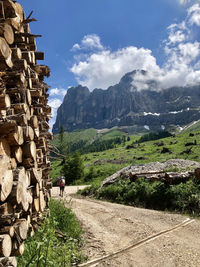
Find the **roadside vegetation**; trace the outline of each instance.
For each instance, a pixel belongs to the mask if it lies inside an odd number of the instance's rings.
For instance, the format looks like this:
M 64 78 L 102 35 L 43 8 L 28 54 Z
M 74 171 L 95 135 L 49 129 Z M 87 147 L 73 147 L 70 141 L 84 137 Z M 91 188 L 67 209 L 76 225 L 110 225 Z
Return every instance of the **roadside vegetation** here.
M 22 257 L 18 257 L 18 267 L 35 267 L 54 266 L 66 267 L 74 265 L 76 266 L 82 262 L 86 259 L 82 251 L 83 241 L 82 235 L 83 233 L 78 221 L 75 216 L 70 209 L 66 208 L 63 202 L 52 199 L 50 203 L 50 215 L 41 225 L 39 229 L 34 236 L 29 238 L 26 242 L 25 247 L 25 251 Z
M 178 212 L 185 213 L 192 215 L 200 216 L 200 181 L 195 179 L 187 181 L 186 183 L 182 183 L 175 185 L 169 185 L 159 181 L 155 182 L 150 182 L 144 178 L 140 178 L 136 181 L 131 183 L 130 181 L 126 180 L 121 180 L 113 184 L 106 187 L 102 187 L 101 189 L 94 185 L 83 190 L 80 193 L 85 196 L 90 196 L 99 199 L 107 200 L 113 202 L 123 204 L 151 209 L 174 211 Z

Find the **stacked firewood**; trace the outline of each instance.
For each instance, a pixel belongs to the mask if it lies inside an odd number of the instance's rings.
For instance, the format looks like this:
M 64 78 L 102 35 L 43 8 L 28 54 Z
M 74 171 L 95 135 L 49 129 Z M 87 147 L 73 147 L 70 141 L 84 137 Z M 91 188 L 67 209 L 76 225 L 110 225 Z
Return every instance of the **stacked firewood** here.
M 7 0 L 2 0 L 0 3 L 0 266 L 16 266 L 16 260 L 12 257 L 22 255 L 24 250 L 24 242 L 27 237 L 28 231 L 32 235 L 42 217 L 42 214 L 48 205 L 50 197 L 51 182 L 49 178 L 50 164 L 48 157 L 49 152 L 48 147 L 52 136 L 49 132 L 49 122 L 51 109 L 48 105 L 47 101 L 48 95 L 48 86 L 44 82 L 44 77 L 49 75 L 49 67 L 42 65 L 37 65 L 37 60 L 44 60 L 44 53 L 36 51 L 36 43 L 35 38 L 40 36 L 30 33 L 29 23 L 36 20 L 31 17 L 31 13 L 26 19 L 22 6 L 15 1 Z
M 182 183 L 186 182 L 194 177 L 197 179 L 199 179 L 198 175 L 200 172 L 198 168 L 194 171 L 176 172 L 170 172 L 158 171 L 152 172 L 154 171 L 144 172 L 146 173 L 140 172 L 136 173 L 132 172 L 129 173 L 129 178 L 131 182 L 135 182 L 138 179 L 143 177 L 144 178 L 151 182 L 159 181 L 171 185 Z

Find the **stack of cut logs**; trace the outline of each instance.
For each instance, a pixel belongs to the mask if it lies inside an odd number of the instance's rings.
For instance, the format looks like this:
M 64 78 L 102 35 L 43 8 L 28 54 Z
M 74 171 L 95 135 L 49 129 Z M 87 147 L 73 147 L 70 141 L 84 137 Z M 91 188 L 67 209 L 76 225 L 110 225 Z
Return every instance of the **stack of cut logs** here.
M 48 131 L 49 127 L 48 122 L 50 118 L 51 109 L 48 105 L 47 101 L 48 95 L 48 87 L 44 82 L 44 77 L 49 75 L 49 67 L 42 65 L 37 65 L 37 60 L 43 60 L 45 53 L 36 51 L 36 45 L 35 38 L 40 36 L 30 33 L 29 23 L 36 20 L 31 18 L 32 12 L 26 19 L 22 6 L 15 1 L 7 0 L 1 0 L 0 3 L 0 266 L 16 266 L 16 261 L 15 256 L 23 255 L 24 247 L 24 242 L 27 237 L 28 232 L 32 235 L 42 217 L 42 214 L 48 206 L 50 196 L 51 182 L 49 178 L 50 164 L 48 157 L 48 153 L 49 142 L 52 136 Z
M 198 168 L 194 171 L 176 172 L 170 172 L 158 171 L 152 172 L 154 171 L 144 172 L 146 173 L 140 172 L 136 173 L 132 172 L 129 173 L 129 178 L 131 182 L 134 182 L 140 178 L 143 177 L 149 181 L 149 182 L 153 182 L 157 181 L 164 182 L 164 183 L 172 185 L 177 184 L 184 182 L 186 182 L 194 177 L 197 179 L 200 179 L 200 168 Z

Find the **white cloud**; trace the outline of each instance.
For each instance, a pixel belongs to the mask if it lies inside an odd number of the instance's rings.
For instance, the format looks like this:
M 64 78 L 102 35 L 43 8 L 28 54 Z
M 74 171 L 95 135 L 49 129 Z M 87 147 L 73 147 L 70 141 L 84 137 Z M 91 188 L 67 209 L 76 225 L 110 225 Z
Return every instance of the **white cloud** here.
M 101 43 L 100 40 L 99 36 L 95 34 L 92 34 L 88 35 L 84 36 L 84 37 L 81 42 L 81 44 L 77 44 L 77 43 L 72 47 L 72 51 L 81 50 L 100 50 L 104 49 L 104 48 Z
M 200 45 L 199 41 L 193 39 L 192 28 L 191 23 L 198 25 L 198 20 L 194 18 L 200 10 L 199 4 L 195 4 L 188 8 L 185 20 L 180 23 L 172 24 L 168 27 L 168 39 L 163 42 L 164 46 L 163 48 L 167 57 L 165 64 L 161 67 L 156 63 L 156 59 L 152 54 L 151 50 L 144 48 L 139 48 L 132 46 L 120 49 L 116 51 L 112 51 L 102 45 L 99 37 L 95 34 L 95 38 L 101 49 L 92 53 L 85 53 L 83 57 L 76 57 L 75 59 L 76 63 L 72 66 L 71 70 L 75 75 L 78 82 L 92 90 L 95 88 L 99 88 L 106 89 L 110 86 L 118 83 L 121 77 L 128 72 L 142 69 L 148 71 L 148 73 L 145 77 L 138 71 L 134 77 L 133 86 L 139 90 L 151 88 L 151 81 L 154 80 L 157 82 L 157 88 L 163 89 L 175 86 L 184 86 L 190 84 L 194 84 L 200 81 L 199 75 L 200 71 Z M 83 40 L 89 39 L 87 34 L 82 41 L 80 47 L 84 47 L 84 43 Z M 184 1 L 185 4 L 190 2 L 188 1 Z M 156 87 L 154 83 L 154 90 Z
M 81 49 L 80 45 L 76 43 L 76 44 L 73 45 L 72 50 L 76 51 L 74 50 L 80 50 Z
M 50 90 L 49 94 L 50 96 L 59 95 L 65 96 L 67 92 L 67 89 L 62 89 L 64 88 L 58 89 L 59 88 L 54 88 Z
M 179 0 L 180 4 L 186 4 L 187 2 L 187 0 Z
M 52 109 L 56 110 L 54 109 L 56 109 L 61 105 L 62 101 L 60 99 L 56 98 L 49 100 L 48 104 L 52 107 Z
M 50 125 L 50 129 L 52 129 L 54 123 L 55 123 L 57 112 L 57 110 L 62 103 L 62 100 L 58 98 L 52 98 L 54 99 L 50 99 L 48 102 L 49 106 L 51 106 L 52 110 L 51 117 L 49 124 Z
M 169 38 L 170 43 L 178 43 L 184 41 L 186 37 L 185 38 L 185 34 L 181 31 L 179 30 L 175 32 L 172 32 L 170 33 Z
M 192 25 L 197 24 L 195 25 L 200 26 L 200 4 L 196 3 L 198 4 L 195 4 L 188 9 L 188 13 L 189 19 L 190 24 Z
M 115 52 L 111 52 L 110 50 L 104 50 L 98 53 L 94 53 L 88 56 L 87 60 L 79 62 L 72 67 L 71 70 L 76 76 L 78 80 L 78 82 L 89 87 L 90 89 L 99 88 L 107 89 L 108 86 L 116 84 L 124 74 L 132 70 L 137 69 L 142 69 L 147 70 L 152 68 L 157 71 L 159 68 L 156 63 L 156 59 L 151 55 L 151 51 L 147 49 L 141 48 L 139 49 L 133 46 L 124 48 Z
M 183 5 L 185 5 L 189 4 L 193 2 L 199 2 L 199 0 L 179 0 L 179 3 Z

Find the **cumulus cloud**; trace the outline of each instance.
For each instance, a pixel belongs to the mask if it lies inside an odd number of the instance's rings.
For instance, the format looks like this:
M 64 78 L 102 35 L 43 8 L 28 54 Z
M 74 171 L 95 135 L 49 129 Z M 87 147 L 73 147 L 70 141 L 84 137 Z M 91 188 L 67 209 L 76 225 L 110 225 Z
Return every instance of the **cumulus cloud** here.
M 195 4 L 188 9 L 188 13 L 189 19 L 190 24 L 192 25 L 196 24 L 194 25 L 200 26 L 200 4 L 196 3 L 198 4 Z
M 176 43 L 181 42 L 185 40 L 185 34 L 181 31 L 179 30 L 175 32 L 171 32 L 169 36 L 169 39 L 170 43 L 174 43 L 172 44 Z
M 151 51 L 147 49 L 141 48 L 139 49 L 133 46 L 121 49 L 115 52 L 111 52 L 110 50 L 104 50 L 99 53 L 94 53 L 88 57 L 86 61 L 81 61 L 74 65 L 71 70 L 76 76 L 80 84 L 88 86 L 91 90 L 97 87 L 105 89 L 109 86 L 116 84 L 124 74 L 132 70 L 137 69 L 146 69 L 154 68 L 156 71 L 158 68 L 155 58 L 151 55 Z
M 173 86 L 184 86 L 190 84 L 194 84 L 200 81 L 199 75 L 200 71 L 200 64 L 198 63 L 200 59 L 200 43 L 196 40 L 192 40 L 192 32 L 191 25 L 200 23 L 200 21 L 196 18 L 200 9 L 199 4 L 195 4 L 188 8 L 185 20 L 180 23 L 173 24 L 168 27 L 168 38 L 163 43 L 164 47 L 163 48 L 167 58 L 166 63 L 162 66 L 158 65 L 155 58 L 150 50 L 146 48 L 139 48 L 132 46 L 113 51 L 103 46 L 99 37 L 95 34 L 96 45 L 88 45 L 88 47 L 99 47 L 100 49 L 91 53 L 85 53 L 83 57 L 76 57 L 76 61 L 71 70 L 75 75 L 78 82 L 92 90 L 95 88 L 99 88 L 106 89 L 110 86 L 118 83 L 121 77 L 128 72 L 135 70 L 145 70 L 149 73 L 145 77 L 139 72 L 136 73 L 133 78 L 134 79 L 133 84 L 138 90 L 147 89 L 152 86 L 152 80 L 157 81 L 157 88 L 154 82 L 154 88 L 164 89 Z M 79 46 L 80 48 L 85 46 L 84 43 L 88 44 L 93 42 L 82 42 L 88 39 L 88 35 L 86 35 Z M 189 1 L 184 1 L 185 3 Z
M 100 41 L 100 37 L 98 35 L 94 34 L 89 34 L 91 35 L 85 35 L 80 44 L 77 44 L 77 43 L 73 45 L 72 50 L 72 51 L 83 50 L 103 50 L 104 48 L 101 43 Z
M 51 96 L 60 95 L 65 96 L 67 92 L 67 89 L 62 89 L 64 88 L 58 89 L 59 88 L 54 88 L 50 90 L 49 95 Z
M 57 112 L 57 110 L 62 103 L 62 102 L 67 90 L 66 89 L 62 89 L 54 88 L 55 89 L 51 89 L 49 95 L 50 93 L 50 97 L 48 103 L 50 107 L 51 105 L 52 110 L 51 117 L 49 124 L 50 124 L 50 129 L 52 129 L 54 123 L 55 123 Z

